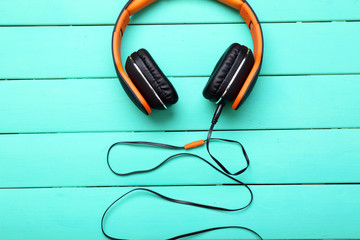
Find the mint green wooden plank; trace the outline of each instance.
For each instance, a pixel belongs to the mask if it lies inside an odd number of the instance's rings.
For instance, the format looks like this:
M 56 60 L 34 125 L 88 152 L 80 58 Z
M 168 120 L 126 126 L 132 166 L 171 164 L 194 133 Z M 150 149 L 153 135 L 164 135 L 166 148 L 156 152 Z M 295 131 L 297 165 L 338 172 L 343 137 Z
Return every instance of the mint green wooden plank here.
M 107 231 L 114 235 L 134 239 L 163 239 L 174 235 L 209 227 L 229 225 L 241 225 L 249 227 L 257 231 L 266 239 L 360 239 L 360 231 L 357 226 L 360 214 L 360 185 L 318 185 L 316 186 L 253 186 L 255 200 L 252 206 L 244 212 L 222 213 L 167 203 L 155 198 L 151 195 L 146 193 L 138 193 L 127 199 L 123 204 L 116 207 L 107 220 Z M 0 237 L 7 240 L 18 239 L 106 239 L 102 235 L 100 228 L 100 219 L 104 210 L 116 198 L 130 189 L 126 188 L 100 188 L 64 189 L 36 189 L 0 190 L 0 209 L 1 215 L 0 222 L 1 226 Z M 235 207 L 244 203 L 249 197 L 247 192 L 243 188 L 235 186 L 218 186 L 216 187 L 159 187 L 153 189 L 172 197 L 231 207 Z M 195 239 L 256 239 L 252 234 L 236 231 L 222 231 L 210 234 L 201 235 Z
M 106 164 L 106 153 L 109 146 L 116 141 L 153 141 L 171 144 L 182 145 L 205 137 L 206 132 L 188 133 L 154 133 L 103 133 L 73 134 L 38 134 L 0 135 L 0 180 L 0 187 L 39 187 L 62 186 L 161 185 L 216 184 L 235 183 L 219 174 L 199 160 L 191 157 L 185 157 L 174 160 L 157 171 L 153 173 L 124 177 L 118 177 L 112 174 Z M 239 140 L 244 144 L 251 160 L 251 167 L 239 179 L 249 183 L 263 184 L 276 183 L 359 183 L 360 155 L 360 129 L 355 130 L 319 130 L 267 131 L 215 132 L 214 137 L 229 138 Z M 153 148 L 126 146 L 120 146 L 113 149 L 110 159 L 113 167 L 118 170 L 123 172 L 143 169 L 152 167 L 171 155 L 185 151 L 168 150 Z M 233 145 L 215 143 L 211 145 L 213 153 L 221 159 L 223 163 L 231 169 L 240 169 L 244 164 L 240 149 Z M 198 154 L 209 160 L 205 147 L 200 147 L 187 152 Z
M 21 78 L 57 78 L 112 77 L 116 76 L 113 66 L 110 47 L 112 26 L 84 27 L 10 27 L 0 28 L 2 50 L 0 61 L 0 78 L 4 79 Z M 360 53 L 360 22 L 307 23 L 263 24 L 265 40 L 265 52 L 262 73 L 267 75 L 318 74 L 330 74 L 359 73 L 358 57 Z M 148 49 L 166 74 L 170 76 L 208 76 L 223 52 L 232 42 L 238 42 L 251 46 L 250 35 L 244 24 L 204 24 L 202 25 L 170 25 L 132 26 L 126 31 L 123 46 L 123 58 L 125 59 L 131 52 L 143 47 Z
M 113 24 L 118 14 L 126 1 L 124 0 L 91 1 L 81 0 L 73 1 L 67 0 L 57 1 L 37 0 L 26 1 L 18 0 L 0 1 L 0 8 L 2 12 L 0 18 L 0 24 L 5 25 L 47 25 L 52 24 L 56 25 L 93 24 Z M 360 20 L 360 3 L 356 0 L 344 0 L 340 1 L 322 0 L 304 0 L 299 4 L 295 4 L 291 1 L 285 0 L 274 0 L 270 2 L 266 0 L 253 0 L 249 1 L 262 22 L 315 21 L 348 20 Z M 239 22 L 240 18 L 231 8 L 212 0 L 195 1 L 183 0 L 173 0 L 171 1 L 160 1 L 143 11 L 140 16 L 133 19 L 133 23 L 141 24 L 158 23 L 176 23 Z
M 202 90 L 208 78 L 171 78 L 179 94 L 180 101 L 166 111 L 154 111 L 151 116 L 146 116 L 136 108 L 126 95 L 117 79 L 38 80 L 30 81 L 0 81 L 0 114 L 0 133 L 42 132 L 120 131 L 187 130 L 207 130 L 216 105 L 202 97 Z M 216 129 L 272 129 L 307 128 L 332 128 L 359 127 L 360 110 L 357 104 L 360 100 L 360 75 L 348 75 L 346 76 L 304 76 L 260 77 L 252 93 L 242 107 L 237 111 L 232 110 L 230 106 L 226 106 Z

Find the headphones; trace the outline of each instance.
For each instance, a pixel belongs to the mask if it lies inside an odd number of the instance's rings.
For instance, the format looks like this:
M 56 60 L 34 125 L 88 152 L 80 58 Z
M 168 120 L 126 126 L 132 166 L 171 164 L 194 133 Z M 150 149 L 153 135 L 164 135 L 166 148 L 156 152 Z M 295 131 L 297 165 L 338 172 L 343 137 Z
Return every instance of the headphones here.
M 115 25 L 112 38 L 112 53 L 117 75 L 126 93 L 138 108 L 143 112 L 148 115 L 152 112 L 152 108 L 162 110 L 166 109 L 178 101 L 178 96 L 174 87 L 156 63 L 147 50 L 141 49 L 133 53 L 127 58 L 125 66 L 126 72 L 123 67 L 120 54 L 122 38 L 131 16 L 157 0 L 129 0 L 120 13 Z M 249 28 L 253 41 L 254 55 L 250 49 L 245 46 L 235 43 L 228 47 L 216 65 L 203 91 L 203 96 L 207 99 L 218 104 L 224 104 L 228 102 L 233 102 L 232 107 L 235 111 L 243 103 L 251 91 L 255 83 L 260 71 L 263 55 L 263 36 L 261 27 L 258 18 L 246 0 L 217 0 L 240 11 L 240 14 Z
M 177 146 L 161 143 L 141 141 L 122 141 L 114 143 L 109 147 L 106 158 L 108 167 L 115 175 L 122 176 L 149 173 L 161 167 L 167 162 L 183 156 L 192 157 L 202 161 L 224 176 L 243 186 L 249 191 L 250 201 L 244 206 L 233 209 L 210 205 L 172 198 L 146 188 L 135 188 L 124 194 L 111 203 L 104 212 L 101 219 L 101 231 L 109 239 L 119 240 L 124 238 L 118 238 L 108 235 L 105 230 L 104 223 L 106 216 L 113 206 L 130 194 L 141 191 L 150 193 L 159 198 L 172 203 L 225 212 L 241 211 L 247 208 L 253 201 L 253 193 L 248 185 L 235 178 L 244 172 L 249 167 L 250 161 L 243 145 L 238 141 L 211 137 L 213 129 L 219 118 L 224 105 L 228 102 L 232 102 L 232 108 L 236 110 L 243 103 L 253 87 L 259 74 L 263 55 L 263 39 L 262 30 L 257 17 L 248 3 L 244 0 L 217 0 L 239 10 L 252 35 L 254 49 L 254 53 L 245 46 L 235 43 L 228 47 L 216 65 L 203 91 L 203 97 L 217 103 L 217 108 L 214 114 L 206 139 L 190 143 L 183 146 Z M 161 110 L 166 109 L 178 101 L 178 96 L 174 87 L 156 63 L 147 50 L 141 49 L 131 54 L 127 59 L 125 65 L 126 73 L 122 65 L 120 53 L 122 37 L 132 15 L 144 8 L 157 0 L 129 0 L 119 15 L 114 28 L 112 39 L 112 51 L 114 63 L 118 77 L 125 91 L 130 98 L 141 111 L 148 115 L 152 112 L 151 108 Z M 184 152 L 171 155 L 153 168 L 138 170 L 131 172 L 118 172 L 112 168 L 109 159 L 111 150 L 118 145 L 128 145 L 142 147 L 154 147 L 168 149 L 187 150 L 204 144 L 213 163 L 196 154 Z M 217 141 L 238 144 L 246 161 L 246 166 L 235 172 L 230 171 L 210 152 L 210 145 L 212 141 Z M 183 234 L 167 239 L 169 240 L 180 239 L 208 232 L 226 229 L 243 229 L 262 239 L 256 231 L 240 226 L 220 226 Z

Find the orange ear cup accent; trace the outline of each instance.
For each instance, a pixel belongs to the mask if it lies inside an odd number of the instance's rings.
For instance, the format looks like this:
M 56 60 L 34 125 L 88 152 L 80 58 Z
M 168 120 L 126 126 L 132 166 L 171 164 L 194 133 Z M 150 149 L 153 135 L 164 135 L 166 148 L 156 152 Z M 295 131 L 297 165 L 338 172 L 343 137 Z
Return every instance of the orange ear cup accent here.
M 261 64 L 263 52 L 263 41 L 261 28 L 256 16 L 250 7 L 247 3 L 246 3 L 241 6 L 240 15 L 242 16 L 250 30 L 253 39 L 254 55 L 255 60 L 254 65 L 243 85 L 232 106 L 233 109 L 237 109 L 238 106 L 245 95 L 247 91 L 256 77 L 256 75 L 258 72 Z
M 227 5 L 240 11 L 240 14 L 245 21 L 251 33 L 253 41 L 254 52 L 254 56 L 255 60 L 254 65 L 232 105 L 232 108 L 236 110 L 243 99 L 246 93 L 250 87 L 252 83 L 257 76 L 259 69 L 261 65 L 263 50 L 263 40 L 261 28 L 257 18 L 255 14 L 249 5 L 246 1 L 238 0 L 217 0 Z
M 123 79 L 140 102 L 143 106 L 149 115 L 152 111 L 149 105 L 142 95 L 133 83 L 126 73 L 122 65 L 120 57 L 122 35 L 123 35 L 124 31 L 130 20 L 129 14 L 127 10 L 124 10 L 117 23 L 113 36 L 113 46 L 112 48 L 114 60 L 116 67 L 121 75 Z

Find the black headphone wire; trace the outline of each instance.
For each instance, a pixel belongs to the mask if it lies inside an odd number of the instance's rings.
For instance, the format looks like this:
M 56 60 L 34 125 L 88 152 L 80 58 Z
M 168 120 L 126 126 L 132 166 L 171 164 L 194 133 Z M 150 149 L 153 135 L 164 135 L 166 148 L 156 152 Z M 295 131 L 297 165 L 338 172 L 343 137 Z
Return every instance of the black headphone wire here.
M 208 154 L 219 167 L 219 168 L 204 158 L 196 154 L 188 153 L 180 153 L 172 155 L 167 158 L 153 168 L 122 173 L 114 170 L 111 165 L 109 159 L 111 150 L 118 145 L 150 146 L 155 147 L 171 149 L 185 150 L 184 146 L 176 146 L 167 144 L 143 141 L 120 141 L 113 144 L 108 148 L 107 155 L 107 164 L 112 173 L 119 176 L 126 176 L 138 174 L 148 173 L 160 168 L 168 162 L 174 159 L 184 156 L 190 156 L 199 159 L 208 165 L 216 171 L 240 185 L 244 186 L 248 191 L 250 195 L 250 201 L 245 205 L 238 208 L 227 208 L 204 204 L 183 200 L 168 197 L 157 192 L 146 188 L 135 188 L 122 195 L 110 204 L 104 212 L 101 219 L 101 228 L 102 232 L 108 239 L 115 240 L 124 240 L 126 239 L 113 237 L 106 233 L 104 227 L 104 221 L 107 214 L 112 207 L 126 196 L 134 192 L 141 191 L 150 193 L 161 199 L 171 202 L 179 204 L 214 210 L 221 211 L 231 212 L 244 210 L 246 208 L 250 206 L 253 201 L 254 196 L 252 191 L 248 185 L 234 177 L 239 175 L 246 171 L 250 164 L 249 158 L 243 145 L 239 142 L 234 140 L 218 138 L 211 138 L 212 133 L 219 118 L 222 110 L 225 104 L 219 103 L 213 118 L 211 126 L 210 126 L 206 140 L 204 140 Z M 233 173 L 228 170 L 216 157 L 211 154 L 210 147 L 210 141 L 217 141 L 235 143 L 241 147 L 243 155 L 246 161 L 246 166 L 243 168 Z M 223 226 L 217 227 L 209 228 L 172 237 L 167 239 L 168 240 L 182 239 L 183 238 L 217 230 L 228 229 L 240 229 L 245 230 L 255 235 L 260 239 L 263 239 L 257 232 L 246 227 L 240 226 Z

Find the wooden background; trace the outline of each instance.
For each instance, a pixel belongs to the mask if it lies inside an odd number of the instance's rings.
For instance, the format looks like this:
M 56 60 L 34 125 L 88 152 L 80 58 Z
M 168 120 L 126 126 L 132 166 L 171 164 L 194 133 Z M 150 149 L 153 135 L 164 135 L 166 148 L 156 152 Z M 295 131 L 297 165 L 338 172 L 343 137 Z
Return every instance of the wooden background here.
M 125 0 L 0 0 L 0 239 L 104 239 L 100 229 L 100 218 L 107 206 L 120 195 L 136 186 L 147 186 L 171 197 L 230 207 L 234 207 L 246 202 L 250 196 L 240 185 L 221 186 L 231 182 L 193 158 L 182 158 L 151 174 L 127 177 L 116 177 L 107 168 L 105 158 L 107 149 L 114 141 L 131 140 L 149 140 L 181 145 L 205 137 L 215 106 L 203 98 L 201 92 L 215 64 L 223 52 L 231 43 L 236 42 L 252 47 L 251 36 L 239 15 L 229 7 L 211 0 L 160 0 L 134 17 L 126 31 L 122 48 L 123 58 L 142 47 L 148 50 L 178 90 L 180 101 L 169 110 L 146 116 L 134 107 L 122 89 L 116 77 L 111 56 L 111 36 L 114 22 Z M 266 239 L 360 239 L 360 0 L 304 0 L 300 1 L 280 0 L 249 0 L 263 25 L 265 51 L 262 71 L 254 90 L 244 105 L 237 111 L 225 109 L 213 137 L 238 139 L 246 146 L 252 165 L 239 179 L 250 184 L 255 196 L 253 206 L 240 213 L 221 213 L 171 204 L 159 200 L 146 193 L 138 193 L 114 209 L 107 222 L 107 231 L 113 235 L 134 239 L 160 239 L 202 228 L 226 225 L 241 225 L 254 229 Z M 115 147 L 112 157 L 115 168 L 129 170 L 153 166 L 165 157 L 177 152 L 149 148 L 142 151 L 129 147 Z M 226 230 L 200 236 L 196 239 L 250 239 L 253 235 L 237 230 Z M 233 168 L 239 167 L 238 162 L 230 161 L 234 155 L 233 149 L 220 145 L 214 147 L 215 154 L 222 154 L 226 164 Z M 206 156 L 204 147 L 191 151 Z

